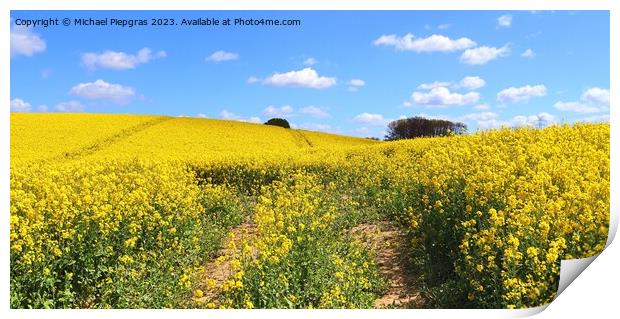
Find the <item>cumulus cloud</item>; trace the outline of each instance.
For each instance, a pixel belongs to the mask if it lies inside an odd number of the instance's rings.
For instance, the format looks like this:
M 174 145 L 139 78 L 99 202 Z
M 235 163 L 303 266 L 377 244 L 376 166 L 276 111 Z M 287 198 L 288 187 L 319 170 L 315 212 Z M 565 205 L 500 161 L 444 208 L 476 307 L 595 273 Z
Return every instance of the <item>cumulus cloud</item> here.
M 581 99 L 585 102 L 600 105 L 609 105 L 610 101 L 610 94 L 608 89 L 603 89 L 598 87 L 594 87 L 586 90 L 582 95 Z
M 533 59 L 536 55 L 536 54 L 532 49 L 528 48 L 521 54 L 521 58 L 522 57 L 529 59 Z
M 288 116 L 292 114 L 294 110 L 290 105 L 285 105 L 281 107 L 277 107 L 272 105 L 268 105 L 263 111 L 263 115 L 269 117 L 284 117 Z
M 476 42 L 468 38 L 464 37 L 454 39 L 441 35 L 434 34 L 425 38 L 415 38 L 414 34 L 409 33 L 401 37 L 394 34 L 382 36 L 373 41 L 373 44 L 377 46 L 381 45 L 394 47 L 398 51 L 431 52 L 448 52 L 459 51 L 476 46 Z
M 554 104 L 555 108 L 562 111 L 567 111 L 579 113 L 595 113 L 608 111 L 610 102 L 610 94 L 608 89 L 603 89 L 598 87 L 594 87 L 586 90 L 581 96 L 580 101 L 573 101 L 567 102 L 559 101 Z
M 603 111 L 599 106 L 592 105 L 579 101 L 565 102 L 559 101 L 554 104 L 555 108 L 562 111 L 567 111 L 579 113 L 597 113 Z
M 519 115 L 521 116 L 516 116 L 510 121 L 510 125 L 513 127 L 527 126 L 531 126 L 540 128 L 548 126 L 552 124 L 557 123 L 555 117 L 548 113 L 544 112 L 537 115 L 531 115 L 527 116 Z
M 427 92 L 413 92 L 411 96 L 411 102 L 421 105 L 432 107 L 442 107 L 473 104 L 479 101 L 480 96 L 478 92 L 469 92 L 464 94 L 452 92 L 446 87 L 436 87 Z
M 259 117 L 244 117 L 236 114 L 225 109 L 219 113 L 220 118 L 227 120 L 233 120 L 245 122 L 257 123 L 261 123 L 261 121 Z
M 506 45 L 500 48 L 483 46 L 465 50 L 460 57 L 460 61 L 463 63 L 473 65 L 482 65 L 487 63 L 500 57 L 509 56 L 510 52 L 508 45 Z
M 498 27 L 510 27 L 512 23 L 512 16 L 508 14 L 498 17 L 497 22 Z
M 32 106 L 30 103 L 18 98 L 16 98 L 10 101 L 10 111 L 13 112 L 27 112 L 31 111 Z
M 308 106 L 300 109 L 301 114 L 306 114 L 316 118 L 325 118 L 330 116 L 328 112 L 323 108 L 314 106 Z
M 505 127 L 514 127 L 529 126 L 541 128 L 557 123 L 557 119 L 551 114 L 544 112 L 537 115 L 519 115 L 507 120 L 500 119 L 498 114 L 494 112 L 482 112 L 480 113 L 471 113 L 457 118 L 458 121 L 469 123 L 475 123 L 478 128 L 483 129 L 489 129 Z
M 301 128 L 307 130 L 324 132 L 333 133 L 339 131 L 336 129 L 332 128 L 332 126 L 328 124 L 316 123 L 304 123 L 298 126 Z
M 101 79 L 99 79 L 93 82 L 80 83 L 71 88 L 69 93 L 72 95 L 94 100 L 108 100 L 120 104 L 126 104 L 136 96 L 136 92 L 133 88 L 124 86 L 119 84 L 108 83 Z
M 461 80 L 457 83 L 455 83 L 444 81 L 436 81 L 428 83 L 423 83 L 418 85 L 417 89 L 422 90 L 430 90 L 441 87 L 449 88 L 450 87 L 454 89 L 459 89 L 463 88 L 467 90 L 474 90 L 486 86 L 486 81 L 478 76 L 466 76 Z
M 487 129 L 501 126 L 502 122 L 499 119 L 499 115 L 494 112 L 482 112 L 478 113 L 471 113 L 461 116 L 456 119 L 459 122 L 464 122 L 470 124 L 475 123 L 477 127 L 483 129 Z
M 260 82 L 260 79 L 259 78 L 254 76 L 250 76 L 247 80 L 246 82 L 250 84 L 252 84 Z
M 362 87 L 366 84 L 364 80 L 358 79 L 353 79 L 347 82 L 349 92 L 350 91 L 356 91 L 360 88 Z
M 336 84 L 337 81 L 335 77 L 320 76 L 314 69 L 309 67 L 301 70 L 291 71 L 284 73 L 275 73 L 264 80 L 263 83 L 267 85 L 278 86 L 292 86 L 319 89 L 328 88 Z
M 104 68 L 107 69 L 121 70 L 132 69 L 141 64 L 145 64 L 155 59 L 166 57 L 166 51 L 159 51 L 155 53 L 150 48 L 142 48 L 135 54 L 131 54 L 123 52 L 110 51 L 110 50 L 100 53 L 93 53 L 91 52 L 82 54 L 82 63 L 90 69 Z
M 459 82 L 458 87 L 460 87 L 464 88 L 468 90 L 473 90 L 484 87 L 486 85 L 486 81 L 478 76 L 466 76 Z
M 315 59 L 316 58 L 310 57 L 306 59 L 303 62 L 304 65 L 310 66 L 314 65 L 319 62 Z
M 213 53 L 209 56 L 205 58 L 206 61 L 215 62 L 220 62 L 236 60 L 240 57 L 238 53 L 224 51 L 222 50 L 218 50 Z
M 46 47 L 46 42 L 38 35 L 30 31 L 28 28 L 20 26 L 13 26 L 10 32 L 10 56 L 20 55 L 31 56 L 37 53 L 45 51 Z
M 440 87 L 447 87 L 451 85 L 452 84 L 451 82 L 435 81 L 433 82 L 420 84 L 417 88 L 423 90 L 429 90 Z
M 546 87 L 540 84 L 535 86 L 528 85 L 521 87 L 511 87 L 503 90 L 497 93 L 497 101 L 503 104 L 516 102 L 527 101 L 533 97 L 541 97 L 546 95 L 547 91 Z
M 490 109 L 490 106 L 488 104 L 484 103 L 480 104 L 476 105 L 475 104 L 474 109 L 479 110 L 486 110 Z
M 385 125 L 390 121 L 387 119 L 385 119 L 383 115 L 364 112 L 353 117 L 353 121 L 359 123 L 363 123 L 363 124 L 379 126 Z
M 82 112 L 86 109 L 85 108 L 79 101 L 72 100 L 70 101 L 58 103 L 54 109 L 59 112 Z

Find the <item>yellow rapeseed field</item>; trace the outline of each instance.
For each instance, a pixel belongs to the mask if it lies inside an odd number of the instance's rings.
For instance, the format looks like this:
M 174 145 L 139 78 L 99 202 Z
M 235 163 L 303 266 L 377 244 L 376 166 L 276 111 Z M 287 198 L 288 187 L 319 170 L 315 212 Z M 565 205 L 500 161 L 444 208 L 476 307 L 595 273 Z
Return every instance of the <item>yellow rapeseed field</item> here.
M 609 124 L 579 124 L 538 128 L 503 129 L 460 136 L 384 142 L 233 121 L 155 116 L 75 114 L 11 114 L 11 295 L 11 307 L 140 308 L 144 307 L 323 308 L 368 308 L 385 291 L 386 279 L 381 276 L 373 250 L 352 238 L 348 230 L 361 223 L 388 221 L 406 235 L 410 266 L 423 270 L 427 306 L 448 307 L 521 308 L 550 303 L 557 289 L 560 259 L 589 257 L 602 251 L 607 238 L 609 218 Z M 229 265 L 225 278 L 204 278 L 205 265 L 213 263 Z M 235 241 L 235 230 L 240 224 L 252 228 L 251 235 Z

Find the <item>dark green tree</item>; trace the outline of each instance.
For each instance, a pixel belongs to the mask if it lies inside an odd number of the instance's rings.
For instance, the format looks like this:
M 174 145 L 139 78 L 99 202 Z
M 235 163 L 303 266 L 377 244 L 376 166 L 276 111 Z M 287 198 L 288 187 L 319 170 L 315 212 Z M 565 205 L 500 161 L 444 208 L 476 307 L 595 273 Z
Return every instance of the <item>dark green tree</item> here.
M 277 126 L 285 128 L 290 128 L 289 122 L 285 119 L 279 118 L 272 118 L 263 124 L 268 125 L 270 125 Z
M 467 132 L 467 127 L 464 123 L 438 119 L 428 119 L 421 117 L 413 117 L 393 121 L 388 124 L 388 130 L 385 139 L 390 140 L 406 139 L 422 137 L 447 136 L 445 135 L 455 134 L 459 135 Z

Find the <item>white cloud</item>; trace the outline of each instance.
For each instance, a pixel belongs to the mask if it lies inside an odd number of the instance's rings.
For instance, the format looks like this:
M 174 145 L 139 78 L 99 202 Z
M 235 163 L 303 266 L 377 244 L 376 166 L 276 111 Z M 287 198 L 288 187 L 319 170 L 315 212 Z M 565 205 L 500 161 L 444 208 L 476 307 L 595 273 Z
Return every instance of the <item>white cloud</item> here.
M 124 86 L 119 84 L 114 84 L 106 82 L 101 79 L 99 79 L 93 82 L 80 83 L 71 88 L 69 94 L 89 99 L 97 100 L 108 100 L 116 103 L 123 104 L 127 103 L 136 96 L 136 92 L 133 88 Z
M 473 90 L 484 87 L 486 85 L 486 81 L 478 76 L 466 76 L 459 82 L 458 86 L 464 88 L 468 90 Z
M 468 49 L 463 52 L 459 60 L 463 63 L 473 65 L 482 65 L 487 63 L 500 57 L 504 57 L 510 54 L 510 48 L 506 45 L 500 48 L 484 46 L 477 47 L 472 49 Z
M 479 100 L 480 96 L 478 92 L 470 92 L 463 94 L 451 92 L 447 87 L 436 87 L 427 92 L 412 92 L 411 101 L 416 104 L 432 107 L 442 107 L 460 105 L 474 104 Z
M 470 123 L 475 122 L 478 128 L 485 129 L 497 127 L 501 126 L 504 123 L 498 119 L 499 115 L 494 112 L 482 112 L 478 113 L 472 113 L 461 116 L 455 119 L 460 122 Z
M 350 91 L 356 91 L 360 88 L 364 86 L 365 86 L 366 82 L 364 80 L 358 79 L 353 79 L 347 82 L 349 92 Z
M 498 114 L 493 112 L 482 112 L 478 113 L 470 113 L 457 118 L 461 121 L 486 121 L 496 119 L 498 118 Z
M 361 87 L 365 85 L 365 81 L 360 79 L 352 79 L 346 84 L 350 85 L 348 86 Z
M 239 55 L 238 53 L 223 51 L 224 50 L 219 50 L 213 53 L 204 60 L 214 62 L 219 62 L 230 61 L 239 59 Z
M 512 23 L 512 16 L 508 14 L 498 17 L 497 22 L 498 27 L 510 27 Z
M 516 102 L 527 101 L 533 97 L 538 97 L 545 96 L 547 92 L 545 85 L 533 85 L 535 86 L 528 85 L 521 87 L 512 87 L 505 89 L 501 91 L 497 94 L 497 101 L 503 104 Z
M 578 121 L 581 122 L 589 122 L 594 123 L 605 122 L 609 122 L 610 120 L 610 115 L 608 114 L 603 114 L 599 115 L 596 115 L 583 118 Z
M 100 53 L 94 53 L 90 52 L 82 55 L 82 63 L 87 67 L 91 69 L 101 68 L 119 70 L 132 69 L 138 66 L 138 65 L 147 63 L 155 59 L 166 57 L 166 51 L 159 51 L 154 54 L 150 48 L 143 48 L 135 54 L 130 54 L 123 52 L 110 51 L 110 50 Z
M 486 81 L 478 76 L 467 76 L 457 83 L 455 83 L 444 81 L 436 81 L 428 83 L 423 83 L 418 86 L 417 89 L 424 90 L 430 90 L 441 87 L 448 88 L 450 87 L 454 89 L 458 89 L 463 88 L 469 90 L 474 90 L 486 86 Z
M 45 51 L 46 47 L 46 42 L 42 38 L 25 27 L 18 26 L 14 26 L 10 32 L 10 56 L 19 55 L 31 56 L 33 55 Z
M 566 102 L 559 101 L 554 104 L 555 108 L 562 111 L 567 111 L 579 113 L 597 113 L 603 111 L 600 107 L 592 105 L 582 102 L 578 101 Z
M 593 113 L 604 112 L 609 110 L 610 97 L 609 90 L 597 87 L 593 87 L 586 90 L 581 96 L 580 101 L 563 102 L 559 101 L 554 104 L 555 108 L 562 111 L 567 111 L 579 113 Z
M 415 38 L 413 34 L 409 33 L 401 37 L 393 34 L 391 35 L 383 35 L 375 40 L 372 44 L 377 45 L 393 46 L 396 50 L 401 51 L 428 52 L 450 52 L 462 50 L 473 47 L 477 44 L 470 39 L 465 37 L 454 39 L 441 35 L 434 34 L 425 38 Z
M 319 62 L 314 58 L 310 57 L 306 59 L 303 62 L 304 65 L 310 66 L 314 65 Z
M 10 101 L 10 111 L 13 112 L 28 112 L 31 110 L 32 106 L 31 104 L 21 99 L 17 98 L 16 98 Z
M 477 127 L 481 129 L 488 129 L 506 127 L 513 127 L 530 126 L 540 128 L 548 126 L 558 122 L 554 116 L 545 112 L 535 115 L 519 115 L 507 120 L 500 120 L 498 114 L 493 112 L 484 112 L 480 113 L 473 113 L 462 116 L 457 120 L 461 121 L 470 122 L 475 122 Z
M 306 114 L 316 118 L 325 118 L 330 116 L 329 114 L 324 108 L 312 106 L 309 106 L 301 108 L 300 112 L 304 114 Z
M 308 67 L 297 71 L 291 71 L 284 73 L 275 73 L 263 81 L 264 84 L 276 86 L 293 86 L 310 88 L 321 89 L 328 88 L 336 84 L 337 81 L 335 77 L 329 77 L 321 76 L 313 69 Z
M 304 123 L 298 126 L 300 128 L 313 131 L 327 132 L 332 133 L 336 131 L 330 126 L 332 125 L 317 123 Z
M 423 83 L 421 84 L 416 88 L 424 90 L 429 90 L 440 87 L 447 87 L 451 85 L 451 82 L 435 81 L 434 82 L 428 83 Z
M 480 104 L 476 105 L 475 104 L 474 109 L 479 110 L 489 110 L 490 108 L 490 106 L 488 104 L 484 103 Z
M 230 112 L 225 109 L 224 108 L 219 114 L 221 118 L 229 120 L 236 120 L 242 118 L 239 116 L 234 113 Z
M 247 118 L 236 114 L 225 109 L 219 113 L 220 118 L 227 120 L 233 120 L 245 122 L 256 123 L 261 123 L 261 121 L 259 117 L 247 117 Z M 198 114 L 200 115 L 198 116 L 202 115 L 204 114 Z
M 264 115 L 268 117 L 285 117 L 292 114 L 294 110 L 293 109 L 290 105 L 285 105 L 281 107 L 277 107 L 272 105 L 268 105 L 263 111 L 263 115 Z
M 536 55 L 536 54 L 532 49 L 528 48 L 521 54 L 521 58 L 522 57 L 529 59 L 533 59 Z
M 259 78 L 254 76 L 250 76 L 247 80 L 246 82 L 250 84 L 253 84 L 261 81 L 260 80 Z
M 39 105 L 37 109 L 38 112 L 47 112 L 48 110 L 48 106 L 46 105 Z
M 586 90 L 582 95 L 581 99 L 586 102 L 601 105 L 610 104 L 610 93 L 608 89 L 603 89 L 598 87 L 594 87 Z
M 451 24 L 441 24 L 437 26 L 438 29 L 443 30 L 447 29 L 451 27 Z
M 355 116 L 353 119 L 354 122 L 377 126 L 386 125 L 389 121 L 390 120 L 384 118 L 383 115 L 364 112 Z
M 540 128 L 548 126 L 557 122 L 554 116 L 548 113 L 544 112 L 537 115 L 523 116 L 516 116 L 509 122 L 512 127 L 531 126 Z
M 82 112 L 86 109 L 85 108 L 81 103 L 77 101 L 71 100 L 72 101 L 62 102 L 57 104 L 55 108 L 56 111 L 61 112 Z

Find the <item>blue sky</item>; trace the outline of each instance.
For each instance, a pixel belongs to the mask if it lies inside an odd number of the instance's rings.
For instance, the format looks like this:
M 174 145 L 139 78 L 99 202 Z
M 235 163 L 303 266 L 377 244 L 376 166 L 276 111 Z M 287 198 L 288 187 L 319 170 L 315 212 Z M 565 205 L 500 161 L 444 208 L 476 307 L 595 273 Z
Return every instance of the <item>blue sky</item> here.
M 466 122 L 470 131 L 502 126 L 537 125 L 581 121 L 609 120 L 609 13 L 602 11 L 557 11 L 553 12 L 505 11 L 369 11 L 296 11 L 216 12 L 90 11 L 11 11 L 11 111 L 126 113 L 179 115 L 264 122 L 271 117 L 285 117 L 296 127 L 349 135 L 382 137 L 389 120 L 418 115 Z M 137 26 L 132 28 L 116 26 L 83 27 L 71 26 L 27 27 L 15 25 L 17 21 L 64 17 L 136 19 L 172 18 L 180 25 L 181 19 L 212 18 L 299 19 L 301 26 Z

